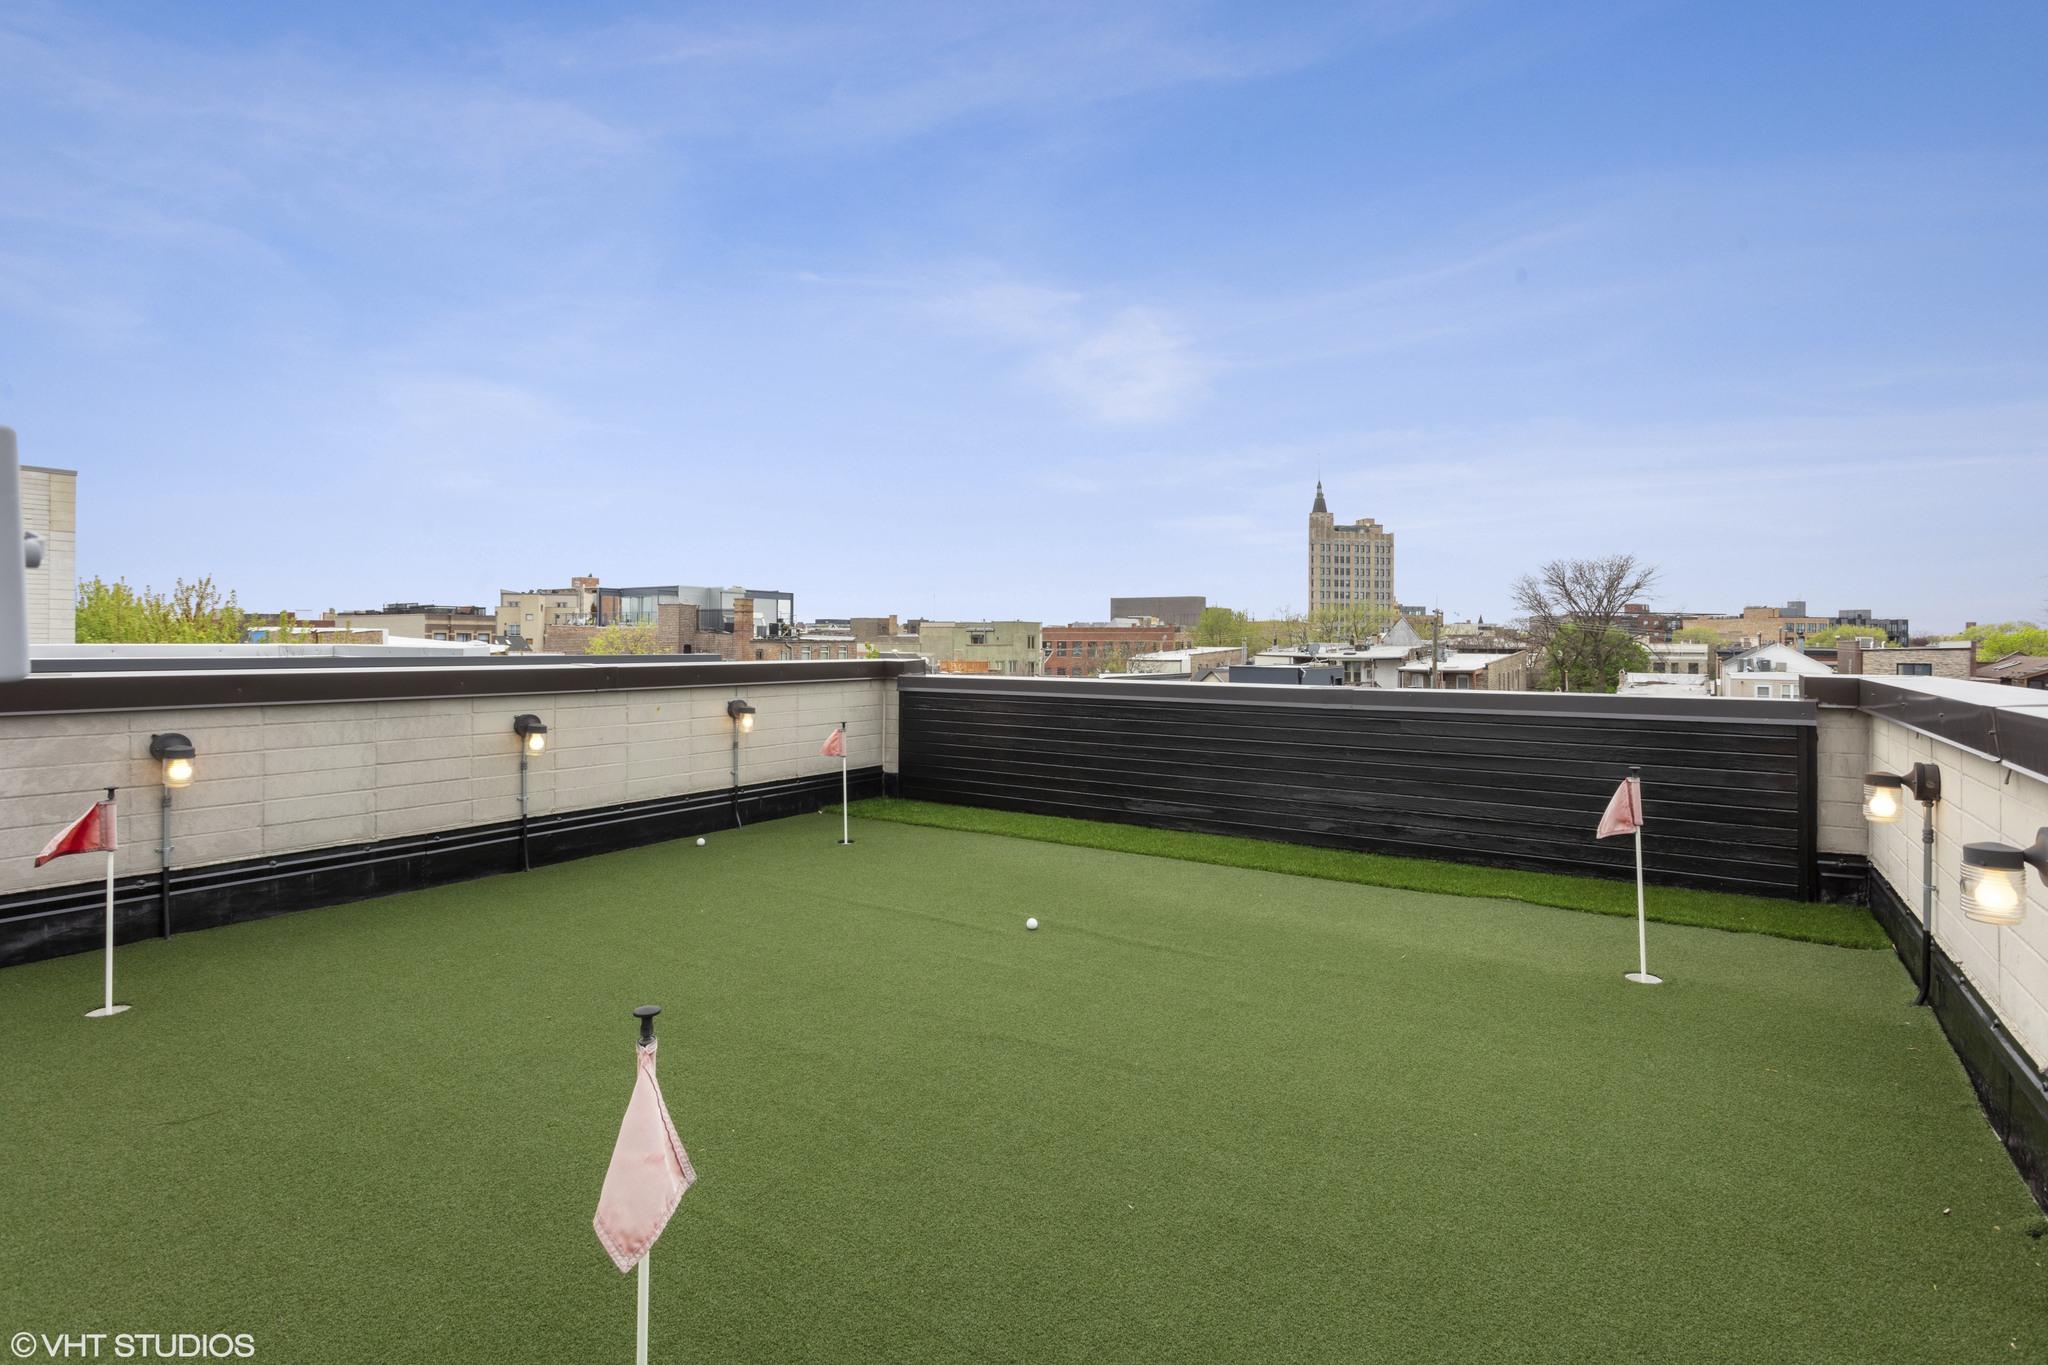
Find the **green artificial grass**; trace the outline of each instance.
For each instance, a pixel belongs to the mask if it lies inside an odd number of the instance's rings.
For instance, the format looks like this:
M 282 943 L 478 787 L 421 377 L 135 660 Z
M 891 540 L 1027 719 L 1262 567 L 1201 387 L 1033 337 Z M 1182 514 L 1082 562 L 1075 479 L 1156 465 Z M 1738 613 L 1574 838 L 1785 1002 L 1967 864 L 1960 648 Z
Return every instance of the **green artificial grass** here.
M 1450 895 L 1487 897 L 1601 914 L 1635 916 L 1636 906 L 1633 881 L 1493 868 L 1270 841 L 893 798 L 878 798 L 853 803 L 854 817 L 982 833 L 1345 882 Z M 1679 887 L 1651 886 L 1646 895 L 1647 920 L 1857 948 L 1890 948 L 1884 928 L 1862 907 L 1808 903 Z
M 589 1223 L 632 1077 L 633 1004 L 658 1002 L 666 1095 L 701 1177 L 653 1255 L 655 1361 L 1950 1361 L 2048 1359 L 2048 1277 L 2038 1217 L 1935 1024 L 1889 956 L 1676 927 L 1652 932 L 1652 965 L 1670 984 L 1633 987 L 1634 926 L 1601 917 L 866 820 L 842 849 L 836 820 L 802 817 L 513 875 L 122 947 L 118 992 L 132 1012 L 95 1021 L 101 959 L 86 955 L 0 971 L 0 1332 L 250 1332 L 259 1362 L 600 1362 L 630 1359 L 634 1282 L 610 1268 Z

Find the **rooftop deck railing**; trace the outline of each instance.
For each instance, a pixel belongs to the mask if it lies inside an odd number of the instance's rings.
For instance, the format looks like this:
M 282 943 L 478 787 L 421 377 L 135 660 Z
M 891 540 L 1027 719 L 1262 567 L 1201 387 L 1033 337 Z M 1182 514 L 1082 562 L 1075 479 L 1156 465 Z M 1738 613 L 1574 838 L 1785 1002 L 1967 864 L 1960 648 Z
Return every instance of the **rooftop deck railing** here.
M 2048 1204 L 2048 1096 L 2040 1064 L 2048 1057 L 2048 883 L 2030 871 L 2022 875 L 2023 912 L 2017 924 L 1991 924 L 1968 917 L 1961 903 L 1964 848 L 1973 843 L 2026 848 L 2048 824 L 2048 695 L 1989 683 L 1922 677 L 1835 676 L 1806 679 L 1829 730 L 1841 738 L 1824 761 L 1820 797 L 1823 854 L 1863 865 L 1870 906 L 1890 934 L 1908 971 L 1921 982 L 1997 1133 L 2038 1197 Z M 1896 821 L 1871 824 L 1862 815 L 1862 778 L 1868 772 L 1903 774 L 1920 762 L 1939 769 L 1939 799 L 1932 804 L 1933 942 L 1924 933 L 1924 808 L 1919 801 L 1902 801 Z
M 0 687 L 0 966 L 98 946 L 102 883 L 75 858 L 34 868 L 35 851 L 111 786 L 121 793 L 116 916 L 124 940 L 337 902 L 816 809 L 838 797 L 837 764 L 816 751 L 833 727 L 847 723 L 856 797 L 880 793 L 1431 858 L 1619 877 L 1628 871 L 1628 850 L 1592 837 L 1602 803 L 1631 764 L 1643 769 L 1650 879 L 1787 897 L 1868 898 L 1914 974 L 1922 974 L 1920 807 L 1885 826 L 1863 820 L 1862 775 L 1932 762 L 1944 775 L 1935 817 L 1934 936 L 1925 971 L 1932 1001 L 2014 1159 L 2040 1192 L 2048 1187 L 2048 1097 L 2036 1059 L 2048 1056 L 2048 887 L 2026 875 L 2024 918 L 2009 927 L 1965 919 L 1957 906 L 1965 844 L 2026 845 L 2048 824 L 2048 696 L 2024 689 L 1930 678 L 1809 677 L 1810 701 L 1772 701 L 940 676 L 913 659 L 743 663 L 684 657 L 603 660 L 538 656 L 512 659 L 102 660 L 39 664 L 28 679 Z M 167 858 L 160 768 L 150 740 L 170 732 L 192 741 L 197 778 L 172 794 Z M 546 725 L 545 751 L 521 761 L 516 716 Z M 755 707 L 734 773 L 731 699 Z
M 1803 899 L 1820 895 L 1815 827 L 1818 713 L 1812 702 L 1652 698 L 1495 692 L 1009 679 L 930 675 L 902 679 L 902 789 L 907 796 L 1384 853 L 1591 875 L 1630 875 L 1631 851 L 1593 837 L 1602 807 L 1631 765 L 1641 766 L 1649 815 L 1644 842 L 1651 879 Z
M 42 843 L 112 786 L 119 791 L 121 845 L 116 859 L 118 936 L 133 939 L 481 874 L 657 840 L 810 809 L 838 799 L 838 762 L 816 753 L 826 734 L 846 722 L 856 794 L 878 793 L 894 764 L 895 676 L 920 664 L 894 660 L 794 663 L 665 658 L 602 661 L 547 656 L 496 660 L 206 660 L 154 666 L 131 659 L 45 672 L 0 688 L 0 965 L 98 946 L 102 885 L 79 858 L 32 866 Z M 183 733 L 196 749 L 194 782 L 172 793 L 170 854 L 164 857 L 160 765 L 148 755 L 152 734 Z M 514 717 L 535 715 L 547 726 L 544 750 L 523 760 Z M 756 707 L 733 764 L 735 723 L 725 708 L 737 696 Z

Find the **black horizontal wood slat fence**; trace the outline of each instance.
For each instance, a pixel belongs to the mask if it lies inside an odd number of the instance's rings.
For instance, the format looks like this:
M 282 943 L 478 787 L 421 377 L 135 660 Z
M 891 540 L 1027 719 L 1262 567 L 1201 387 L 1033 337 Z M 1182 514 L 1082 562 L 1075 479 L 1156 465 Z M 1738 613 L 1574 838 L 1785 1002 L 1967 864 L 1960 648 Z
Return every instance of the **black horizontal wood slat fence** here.
M 1593 837 L 1601 811 L 1630 764 L 1641 765 L 1645 786 L 1645 861 L 1650 881 L 1804 899 L 1815 896 L 1815 711 L 1813 703 L 1442 692 L 1409 694 L 1349 688 L 1288 689 L 1191 684 L 989 679 L 941 675 L 901 678 L 900 790 L 913 798 L 1507 867 L 1609 876 L 1633 875 L 1632 840 Z

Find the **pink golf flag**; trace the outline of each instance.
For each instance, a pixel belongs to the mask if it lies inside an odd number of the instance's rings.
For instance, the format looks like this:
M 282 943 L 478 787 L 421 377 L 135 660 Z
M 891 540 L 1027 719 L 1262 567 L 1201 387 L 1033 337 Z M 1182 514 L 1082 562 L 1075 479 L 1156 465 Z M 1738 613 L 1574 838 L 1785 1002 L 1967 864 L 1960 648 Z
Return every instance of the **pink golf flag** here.
M 846 757 L 845 733 L 842 728 L 835 728 L 820 750 L 821 756 Z
M 1611 797 L 1600 820 L 1596 836 L 1603 839 L 1617 835 L 1633 833 L 1643 825 L 1639 777 L 1624 778 Z
M 34 865 L 40 867 L 58 857 L 96 851 L 111 851 L 117 849 L 116 808 L 112 799 L 96 803 L 70 825 L 53 837 L 35 858 Z
M 601 1192 L 593 1224 L 598 1239 L 621 1273 L 630 1272 L 649 1251 L 696 1176 L 664 1102 L 656 1075 L 655 1044 L 651 1042 L 637 1048 L 636 1080 Z

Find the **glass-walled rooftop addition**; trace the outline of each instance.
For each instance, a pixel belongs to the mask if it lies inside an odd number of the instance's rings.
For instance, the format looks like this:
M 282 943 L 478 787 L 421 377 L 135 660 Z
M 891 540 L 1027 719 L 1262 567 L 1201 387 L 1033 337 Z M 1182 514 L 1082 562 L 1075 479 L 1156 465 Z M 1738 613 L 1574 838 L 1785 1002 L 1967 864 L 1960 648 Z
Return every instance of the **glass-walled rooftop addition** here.
M 664 585 L 605 589 L 601 592 L 601 613 L 607 623 L 651 626 L 657 623 L 662 605 L 685 603 L 699 608 L 700 629 L 731 629 L 734 607 L 739 598 L 751 598 L 754 603 L 754 633 L 757 637 L 792 633 L 795 623 L 793 592 L 739 587 L 713 588 L 684 585 Z
M 654 625 L 657 620 L 661 603 L 681 601 L 677 588 L 632 588 L 618 590 L 610 619 L 618 624 L 631 625 Z

